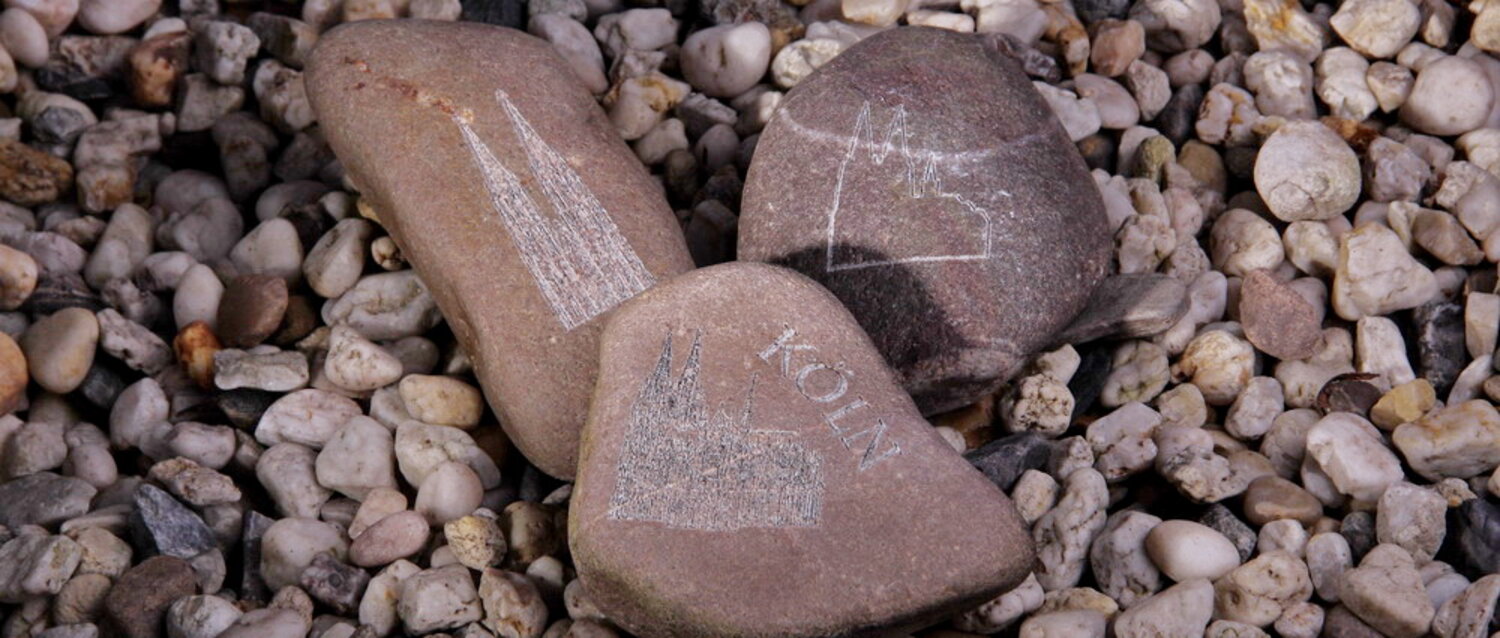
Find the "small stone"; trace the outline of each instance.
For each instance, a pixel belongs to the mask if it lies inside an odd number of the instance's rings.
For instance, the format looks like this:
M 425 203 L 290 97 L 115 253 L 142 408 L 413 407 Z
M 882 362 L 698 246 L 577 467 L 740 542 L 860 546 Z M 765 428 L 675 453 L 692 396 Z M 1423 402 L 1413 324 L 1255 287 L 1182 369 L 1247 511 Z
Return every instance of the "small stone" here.
M 1324 418 L 1309 430 L 1307 436 L 1307 460 L 1314 461 L 1339 492 L 1364 502 L 1373 503 L 1386 488 L 1403 476 L 1399 462 L 1386 446 L 1375 428 L 1362 418 L 1348 413 L 1333 413 Z
M 1092 469 L 1084 468 L 1069 474 L 1064 482 L 1064 491 L 1056 507 L 1041 518 L 1033 528 L 1033 540 L 1037 543 L 1039 564 L 1036 576 L 1046 590 L 1055 590 L 1075 585 L 1081 577 L 1089 546 L 1104 527 L 1106 520 L 1107 491 L 1102 476 Z
M 332 553 L 324 552 L 316 555 L 306 569 L 301 572 L 299 583 L 309 596 L 338 614 L 347 614 L 355 610 L 371 577 L 363 570 L 353 567 L 333 557 Z
M 36 596 L 49 596 L 58 594 L 79 565 L 81 551 L 77 544 L 66 537 L 39 533 L 19 535 L 0 546 L 0 600 L 9 603 L 19 603 Z
M 118 579 L 105 600 L 105 615 L 112 626 L 125 638 L 156 638 L 164 633 L 164 622 L 169 606 L 178 599 L 195 594 L 197 590 L 196 576 L 187 561 L 172 556 L 155 556 L 133 567 Z
M 322 506 L 331 496 L 332 492 L 317 482 L 315 465 L 317 452 L 305 446 L 289 442 L 275 443 L 261 453 L 255 464 L 256 475 L 282 514 L 288 516 L 312 518 L 316 516 Z
M 1256 189 L 1262 195 L 1273 214 L 1284 221 L 1323 220 L 1342 213 L 1352 207 L 1360 193 L 1362 179 L 1357 156 L 1336 133 L 1316 121 L 1287 123 L 1271 135 L 1257 154 L 1255 176 Z
M 15 529 L 28 525 L 52 526 L 88 512 L 90 503 L 97 491 L 94 487 L 79 479 L 59 476 L 50 472 L 39 472 L 0 483 L 0 502 L 6 503 L 6 508 L 0 508 L 0 525 Z
M 1494 101 L 1494 91 L 1481 65 L 1472 60 L 1457 56 L 1442 56 L 1419 70 L 1409 95 L 1400 109 L 1401 120 L 1422 133 L 1443 136 L 1460 135 L 1484 126 Z
M 1472 400 L 1436 410 L 1414 421 L 1397 426 L 1391 439 L 1415 472 L 1433 482 L 1446 477 L 1466 478 L 1486 472 L 1500 465 L 1500 415 L 1488 401 Z
M 1460 594 L 1439 607 L 1432 624 L 1433 633 L 1444 638 L 1481 638 L 1489 632 L 1497 601 L 1500 596 L 1500 575 L 1491 574 L 1477 580 Z
M 505 556 L 507 549 L 505 539 L 497 523 L 493 518 L 477 515 L 467 515 L 448 521 L 444 525 L 444 536 L 459 562 L 471 569 L 483 572 L 487 568 L 498 564 Z
M 223 390 L 233 390 L 243 388 L 268 391 L 285 392 L 305 387 L 310 379 L 307 358 L 301 352 L 254 350 L 222 349 L 213 353 L 213 386 Z
M 298 613 L 289 609 L 265 608 L 247 612 L 235 620 L 218 638 L 299 638 L 306 635 L 310 624 Z
M 1209 527 L 1189 521 L 1171 520 L 1156 525 L 1145 539 L 1145 549 L 1157 567 L 1170 578 L 1179 583 L 1197 579 L 1215 580 L 1239 566 L 1240 560 L 1237 549 L 1227 538 Z
M 484 405 L 482 396 L 477 388 L 451 377 L 420 375 L 409 375 L 402 379 L 399 388 L 402 399 L 412 417 L 425 423 L 469 428 L 478 424 Z
M 1339 316 L 1351 322 L 1370 315 L 1381 315 L 1418 306 L 1430 299 L 1436 291 L 1437 283 L 1431 271 L 1412 258 L 1394 232 L 1382 225 L 1365 223 L 1343 237 L 1332 292 L 1332 303 Z
M 171 638 L 215 638 L 233 624 L 244 613 L 233 604 L 220 596 L 198 595 L 178 599 L 169 606 L 166 618 L 167 635 Z
M 1186 378 L 1201 390 L 1207 403 L 1211 405 L 1225 405 L 1231 403 L 1247 385 L 1252 377 L 1254 362 L 1254 350 L 1248 342 L 1224 330 L 1210 330 L 1201 334 L 1190 342 L 1173 370 L 1174 376 Z
M 70 392 L 78 387 L 92 365 L 99 336 L 99 323 L 92 313 L 82 308 L 65 308 L 32 324 L 20 338 L 19 344 L 28 364 L 30 376 L 46 390 L 60 394 Z
M 1415 379 L 1396 386 L 1384 394 L 1370 409 L 1370 420 L 1376 425 L 1385 430 L 1392 430 L 1403 424 L 1418 420 L 1436 404 L 1436 395 L 1431 383 L 1425 379 Z
M 396 488 L 393 437 L 389 430 L 374 420 L 363 416 L 355 416 L 344 423 L 318 454 L 315 465 L 318 484 L 362 501 L 374 488 Z
M 1265 553 L 1238 567 L 1214 584 L 1217 615 L 1222 618 L 1261 627 L 1270 625 L 1291 605 L 1306 601 L 1312 594 L 1313 589 L 1306 565 L 1292 554 L 1280 551 Z
M 73 184 L 74 175 L 73 168 L 67 161 L 29 147 L 15 140 L 0 140 L 0 197 L 21 206 L 34 206 L 58 200 Z
M 1485 257 L 1483 252 L 1453 215 L 1440 211 L 1419 208 L 1411 220 L 1410 233 L 1415 244 L 1440 261 L 1449 265 L 1473 265 L 1478 263 Z
M 195 30 L 194 48 L 196 52 L 196 62 L 195 67 L 202 70 L 215 81 L 224 85 L 238 85 L 244 79 L 247 62 L 260 48 L 260 40 L 250 28 L 233 22 L 212 20 L 205 20 Z
M 1000 438 L 966 454 L 965 458 L 1002 490 L 1009 492 L 1023 474 L 1029 470 L 1036 470 L 1045 466 L 1051 454 L 1051 447 L 1046 439 L 1035 433 L 1024 432 Z
M 452 427 L 422 424 L 414 421 L 399 424 L 396 430 L 395 449 L 399 471 L 408 484 L 420 486 L 431 472 L 444 463 L 450 461 L 462 462 L 474 470 L 484 489 L 490 489 L 500 484 L 500 472 L 493 459 L 467 433 Z
M 545 628 L 548 615 L 547 605 L 537 587 L 528 577 L 512 572 L 486 567 L 481 574 L 478 592 L 485 614 L 484 624 L 495 634 L 502 638 L 533 638 L 541 635 Z
M 1380 0 L 1361 0 L 1342 4 L 1339 9 L 1328 21 L 1332 29 L 1354 49 L 1371 58 L 1392 58 L 1415 35 L 1419 28 L 1422 15 L 1416 4 L 1409 2 L 1388 2 Z
M 771 32 L 760 22 L 743 22 L 738 24 L 716 26 L 694 32 L 682 45 L 681 60 L 683 75 L 694 88 L 711 97 L 734 97 L 751 88 L 763 77 L 769 65 L 772 48 Z M 854 16 L 846 14 L 848 18 L 862 21 Z
M 160 554 L 188 560 L 217 547 L 217 542 L 212 531 L 198 514 L 189 509 L 166 492 L 150 484 L 142 484 L 135 492 L 131 517 L 132 539 L 143 555 Z
M 1139 403 L 1129 403 L 1094 422 L 1088 428 L 1086 437 L 1093 449 L 1096 458 L 1095 467 L 1107 481 L 1117 482 L 1151 466 L 1158 452 L 1151 436 L 1162 418 L 1155 411 Z
M 1309 525 L 1317 521 L 1322 515 L 1322 505 L 1317 499 L 1300 486 L 1281 477 L 1261 477 L 1251 483 L 1245 494 L 1245 513 L 1248 520 L 1257 525 L 1264 525 L 1274 520 L 1291 519 Z
M 1152 595 L 1161 587 L 1161 574 L 1147 552 L 1147 538 L 1152 529 L 1162 522 L 1159 518 L 1142 512 L 1126 510 L 1111 516 L 1090 549 L 1090 567 L 1102 591 L 1127 608 Z
M 303 518 L 286 518 L 277 521 L 266 530 L 261 540 L 261 556 L 259 571 L 267 586 L 274 590 L 297 584 L 300 575 L 319 553 L 328 552 L 336 559 L 343 560 L 348 547 L 339 528 L 325 522 Z
M 1370 551 L 1361 562 L 1359 567 L 1346 571 L 1341 579 L 1340 601 L 1361 620 L 1381 629 L 1382 633 L 1392 638 L 1414 638 L 1427 632 L 1435 613 L 1435 609 L 1425 593 L 1423 581 L 1410 556 L 1405 550 L 1395 545 L 1382 544 Z
M 442 524 L 473 512 L 481 504 L 484 493 L 479 477 L 469 466 L 462 462 L 448 461 L 434 468 L 420 483 L 413 507 L 433 524 Z
M 1464 563 L 1471 573 L 1480 574 L 1494 573 L 1500 569 L 1500 508 L 1482 499 L 1469 499 L 1460 504 L 1457 510 L 1456 523 L 1454 532 L 1455 542 Z
M 281 322 L 286 309 L 288 296 L 286 283 L 282 278 L 265 275 L 242 275 L 234 279 L 225 289 L 219 306 L 216 323 L 216 334 L 229 347 L 249 347 L 257 345 L 273 334 Z
M 1376 529 L 1378 542 L 1393 544 L 1409 551 L 1415 560 L 1430 560 L 1435 556 L 1445 536 L 1447 501 L 1437 491 L 1402 482 L 1390 486 L 1381 497 L 1377 508 Z
M 1322 335 L 1318 309 L 1290 287 L 1277 281 L 1268 271 L 1256 270 L 1246 276 L 1240 290 L 1239 313 L 1241 324 L 1247 338 L 1256 348 L 1279 359 L 1289 360 L 1306 359 L 1317 352 Z
M 232 503 L 239 501 L 242 494 L 229 476 L 204 467 L 193 461 L 179 457 L 160 462 L 152 466 L 149 475 L 152 479 L 160 482 L 175 496 L 195 507 L 202 507 Z
M 478 593 L 467 569 L 460 565 L 451 565 L 446 567 L 425 570 L 407 577 L 401 584 L 398 606 L 399 615 L 408 633 L 421 634 L 443 629 L 452 629 L 481 619 L 483 615 Z
M 1317 533 L 1309 539 L 1305 549 L 1310 577 L 1319 598 L 1331 602 L 1338 602 L 1343 572 L 1353 567 L 1352 551 L 1348 542 L 1343 535 L 1336 532 Z
M 385 565 L 412 556 L 421 551 L 427 540 L 429 523 L 421 513 L 413 511 L 403 511 L 386 516 L 367 528 L 354 539 L 349 555 L 352 563 L 362 567 L 375 567 Z
M 388 635 L 395 629 L 399 619 L 397 612 L 397 604 L 401 591 L 401 582 L 422 570 L 408 561 L 400 560 L 380 571 L 369 583 L 359 605 L 358 618 L 361 624 L 370 626 L 375 630 L 377 635 Z
M 351 399 L 324 390 L 306 389 L 288 394 L 278 399 L 267 408 L 260 418 L 255 428 L 256 440 L 263 444 L 270 445 L 286 442 L 295 443 L 315 449 L 321 449 L 347 421 L 363 414 L 363 410 Z
M 1202 635 L 1214 614 L 1214 585 L 1205 580 L 1194 580 L 1181 583 L 1142 600 L 1125 611 L 1114 622 L 1114 635 L 1118 638 L 1130 638 L 1185 637 Z

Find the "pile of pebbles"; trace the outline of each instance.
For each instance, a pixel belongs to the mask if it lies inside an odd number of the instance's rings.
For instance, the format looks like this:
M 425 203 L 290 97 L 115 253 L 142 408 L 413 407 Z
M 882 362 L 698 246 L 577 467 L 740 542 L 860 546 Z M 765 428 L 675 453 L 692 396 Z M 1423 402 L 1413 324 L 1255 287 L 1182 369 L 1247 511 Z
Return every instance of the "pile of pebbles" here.
M 570 486 L 543 475 L 510 449 L 428 291 L 343 175 L 309 107 L 301 70 L 320 33 L 344 21 L 398 17 L 478 20 L 526 29 L 554 45 L 663 185 L 699 266 L 733 259 L 741 185 L 758 137 L 789 89 L 862 38 L 901 24 L 992 34 L 1017 55 L 1093 171 L 1114 235 L 1112 288 L 1135 302 L 1091 306 L 1066 344 L 1040 356 L 999 394 L 932 419 L 941 434 L 1014 499 L 1037 544 L 1039 564 L 1023 585 L 920 636 L 1354 636 L 1481 638 L 1492 635 L 1500 583 L 1500 383 L 1495 358 L 1500 322 L 1500 58 L 1500 4 L 1360 0 L 1305 6 L 1291 0 L 967 0 L 922 4 L 904 0 L 708 0 L 641 7 L 610 0 L 308 0 L 300 5 L 177 0 L 5 0 L 0 33 L 0 377 L 0 634 L 0 638 L 461 636 L 619 636 L 574 577 L 565 542 Z

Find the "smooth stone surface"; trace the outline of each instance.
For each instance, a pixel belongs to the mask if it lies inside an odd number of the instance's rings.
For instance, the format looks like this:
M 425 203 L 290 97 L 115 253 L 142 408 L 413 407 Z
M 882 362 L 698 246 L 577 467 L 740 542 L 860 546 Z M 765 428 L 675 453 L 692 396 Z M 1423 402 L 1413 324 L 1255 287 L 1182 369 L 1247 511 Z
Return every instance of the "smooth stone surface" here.
M 1105 337 L 1124 338 L 1136 338 L 1156 335 L 1169 329 L 1188 311 L 1187 286 L 1175 277 L 1152 273 L 1136 273 L 1110 276 L 1098 285 L 1087 306 L 1057 338 L 1056 342 L 1075 344 Z
M 1238 306 L 1241 324 L 1247 339 L 1258 349 L 1279 359 L 1286 360 L 1306 359 L 1316 353 L 1323 340 L 1319 311 L 1293 288 L 1277 280 L 1269 271 L 1256 270 L 1246 276 L 1241 287 Z
M 956 409 L 992 392 L 1082 310 L 1110 264 L 1112 243 L 1098 191 L 1065 131 L 1012 57 L 986 47 L 984 38 L 927 28 L 888 29 L 863 40 L 798 84 L 760 137 L 746 180 L 739 229 L 739 259 L 789 265 L 829 288 L 852 311 L 925 415 Z
M 195 594 L 197 590 L 197 579 L 188 561 L 168 556 L 156 556 L 133 567 L 119 578 L 104 600 L 104 612 L 112 627 L 124 638 L 156 638 L 165 633 L 164 621 L 169 606 L 178 599 Z
M 602 340 L 600 382 L 584 437 L 584 455 L 570 506 L 570 549 L 589 596 L 609 618 L 637 635 L 707 636 L 742 635 L 820 636 L 924 622 L 987 600 L 1020 582 L 1032 568 L 1034 554 L 1022 522 L 1004 493 L 978 473 L 923 419 L 855 321 L 831 294 L 791 270 L 737 261 L 692 272 L 626 303 L 612 318 Z M 646 544 L 674 547 L 671 553 L 641 552 Z
M 0 525 L 14 529 L 27 525 L 51 526 L 84 514 L 88 512 L 90 502 L 97 493 L 96 488 L 84 481 L 76 478 L 60 476 L 51 472 L 39 472 L 0 484 L 0 503 L 4 503 L 6 507 L 0 507 Z
M 376 20 L 344 25 L 322 35 L 306 71 L 307 90 L 329 143 L 409 260 L 421 274 L 472 362 L 503 427 L 523 454 L 546 473 L 566 479 L 575 473 L 579 432 L 594 384 L 601 317 L 624 300 L 692 266 L 682 234 L 655 181 L 619 137 L 589 93 L 548 43 L 519 32 L 480 24 Z

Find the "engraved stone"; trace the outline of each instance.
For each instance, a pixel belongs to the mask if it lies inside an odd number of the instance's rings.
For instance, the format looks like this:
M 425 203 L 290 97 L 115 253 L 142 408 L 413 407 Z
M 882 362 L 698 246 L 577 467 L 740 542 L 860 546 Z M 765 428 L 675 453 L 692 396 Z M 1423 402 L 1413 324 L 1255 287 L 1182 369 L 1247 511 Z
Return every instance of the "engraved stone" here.
M 995 390 L 1034 352 L 1043 347 L 1081 311 L 1109 265 L 1112 244 L 1101 199 L 1084 162 L 1047 105 L 1012 58 L 986 45 L 994 39 L 927 28 L 903 28 L 881 32 L 860 42 L 792 89 L 760 138 L 746 181 L 739 231 L 739 258 L 790 266 L 827 286 L 854 314 L 925 415 L 960 408 Z
M 570 507 L 570 547 L 587 593 L 608 618 L 637 635 L 711 636 L 734 635 L 843 636 L 889 626 L 914 625 L 987 601 L 1021 581 L 1033 566 L 1034 553 L 1022 522 L 1006 495 L 956 453 L 923 419 L 852 316 L 814 282 L 786 269 L 738 261 L 695 271 L 645 293 L 616 311 L 602 337 L 599 387 L 584 434 L 583 456 Z M 641 552 L 645 545 L 673 548 L 671 552 Z
M 567 479 L 575 472 L 578 437 L 593 388 L 602 315 L 647 287 L 693 266 L 681 232 L 658 186 L 615 132 L 592 97 L 548 43 L 519 32 L 481 24 L 413 21 L 368 21 L 344 25 L 322 36 L 307 69 L 307 90 L 329 142 L 351 177 L 426 283 L 476 369 L 494 409 L 516 446 L 544 472 Z

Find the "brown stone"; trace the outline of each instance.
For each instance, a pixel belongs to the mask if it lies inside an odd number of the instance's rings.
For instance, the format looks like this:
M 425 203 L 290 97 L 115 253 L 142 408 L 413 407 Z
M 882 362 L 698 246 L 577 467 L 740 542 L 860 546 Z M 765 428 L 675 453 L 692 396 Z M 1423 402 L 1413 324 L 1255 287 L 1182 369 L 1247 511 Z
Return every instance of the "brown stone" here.
M 1372 407 L 1382 396 L 1380 390 L 1370 382 L 1377 379 L 1379 375 L 1368 373 L 1345 373 L 1337 376 L 1327 382 L 1320 390 L 1315 400 L 1316 407 L 1326 412 L 1350 412 L 1363 417 L 1368 415 Z
M 47 153 L 33 149 L 20 142 L 12 140 L 0 140 L 0 197 L 15 204 L 23 206 L 33 206 L 56 201 L 71 187 L 73 180 L 73 168 L 67 161 Z
M 322 35 L 307 67 L 307 90 L 329 143 L 406 258 L 422 276 L 474 366 L 490 402 L 517 448 L 544 472 L 565 479 L 575 473 L 579 431 L 585 419 L 597 369 L 598 336 L 606 313 L 627 298 L 693 266 L 681 231 L 661 189 L 611 127 L 603 111 L 548 43 L 517 31 L 482 24 L 415 21 L 370 21 L 343 25 Z
M 1245 494 L 1244 507 L 1246 519 L 1257 526 L 1276 520 L 1285 519 L 1293 519 L 1310 526 L 1322 517 L 1322 506 L 1316 497 L 1297 484 L 1277 476 L 1263 476 L 1251 482 Z
M 192 35 L 186 32 L 177 32 L 158 35 L 143 41 L 132 50 L 128 58 L 129 72 L 127 78 L 132 97 L 138 105 L 149 108 L 166 108 L 171 106 L 179 82 L 188 70 Z
M 1392 430 L 1405 423 L 1416 421 L 1436 404 L 1436 392 L 1431 382 L 1426 379 L 1419 378 L 1396 386 L 1384 394 L 1370 409 L 1370 420 L 1381 429 Z
M 290 295 L 282 321 L 276 332 L 271 336 L 270 341 L 278 346 L 289 347 L 311 334 L 319 326 L 319 317 L 311 299 L 305 295 Z
M 237 277 L 225 288 L 217 313 L 217 335 L 226 346 L 244 348 L 260 344 L 272 335 L 280 325 L 289 303 L 287 283 L 280 277 L 269 275 L 242 275 Z
M 125 638 L 155 638 L 167 634 L 163 621 L 168 607 L 178 599 L 197 593 L 197 580 L 191 565 L 183 559 L 167 556 L 157 556 L 148 559 L 125 572 L 116 582 L 105 599 L 105 615 L 116 631 Z
M 570 506 L 570 549 L 588 594 L 607 617 L 639 636 L 821 636 L 875 633 L 883 628 L 916 626 L 979 603 L 1019 583 L 1033 567 L 1034 549 L 1009 498 L 962 459 L 926 422 L 853 318 L 828 291 L 789 270 L 744 261 L 694 270 L 627 302 L 613 315 L 602 337 L 600 379 L 584 436 L 580 470 Z
M 190 378 L 201 387 L 214 388 L 213 378 L 215 370 L 214 356 L 222 347 L 218 339 L 205 322 L 200 320 L 191 323 L 183 328 L 174 339 L 173 345 L 177 358 Z
M 746 181 L 739 230 L 739 258 L 790 266 L 829 288 L 854 314 L 925 415 L 965 406 L 995 389 L 1080 312 L 1109 266 L 1112 244 L 1100 196 L 1077 150 L 1015 59 L 990 46 L 1000 40 L 927 28 L 888 29 L 859 42 L 792 89 L 760 139 Z
M 1313 355 L 1320 349 L 1322 336 L 1316 308 L 1292 288 L 1278 281 L 1267 271 L 1257 269 L 1244 278 L 1240 293 L 1239 309 L 1240 321 L 1247 339 L 1258 349 L 1276 358 L 1286 360 L 1301 360 Z
M 7 335 L 0 333 L 0 414 L 7 414 L 16 410 L 24 399 L 29 377 L 26 358 L 16 341 Z

